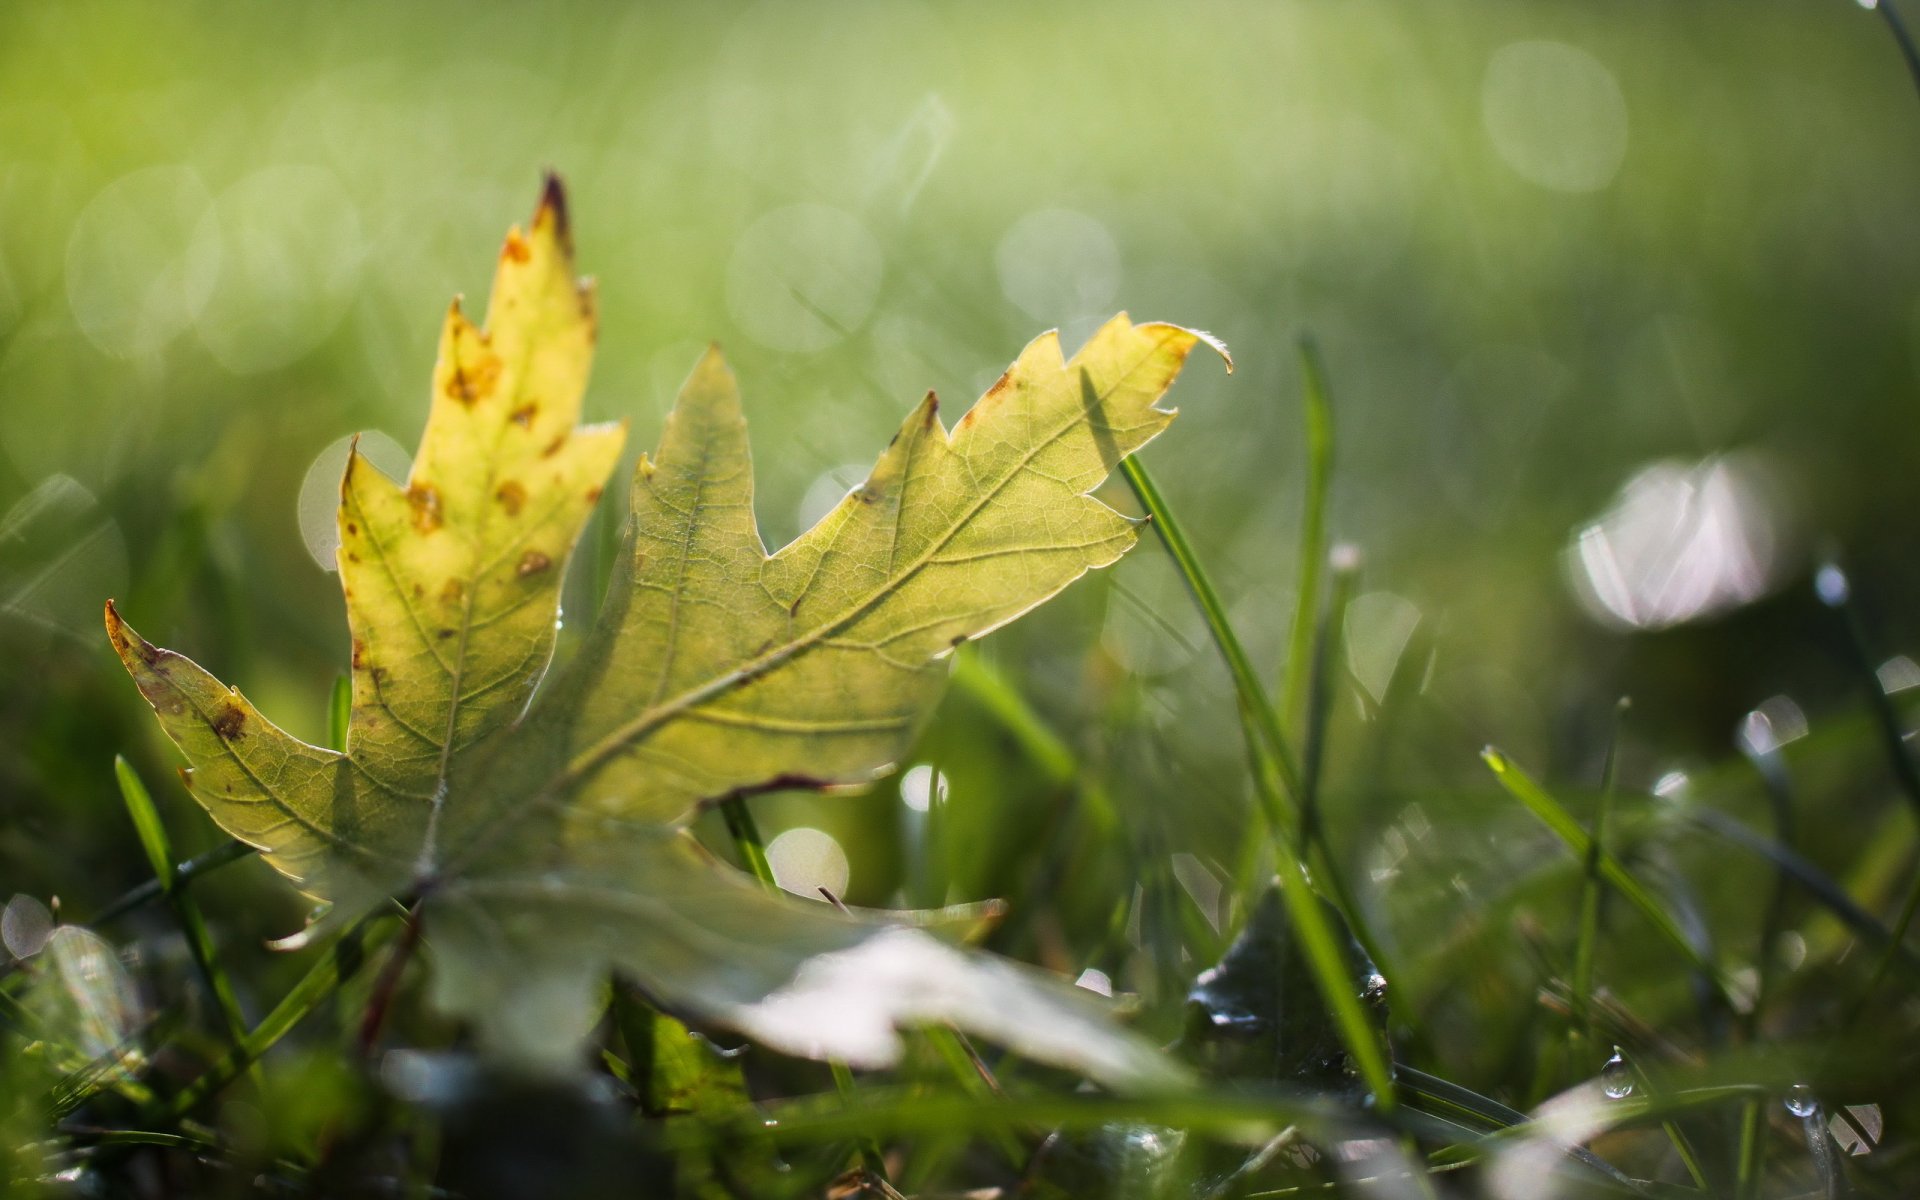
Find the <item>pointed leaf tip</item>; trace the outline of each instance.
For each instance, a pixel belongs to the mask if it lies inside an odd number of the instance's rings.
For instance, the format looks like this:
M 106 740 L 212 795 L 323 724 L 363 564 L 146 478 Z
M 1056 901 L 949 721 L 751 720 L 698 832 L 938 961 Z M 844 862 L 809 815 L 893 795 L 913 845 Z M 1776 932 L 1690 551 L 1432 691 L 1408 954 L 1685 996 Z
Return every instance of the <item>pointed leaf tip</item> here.
M 537 229 L 543 221 L 551 221 L 557 238 L 564 244 L 570 244 L 571 236 L 570 218 L 564 184 L 558 174 L 548 170 L 544 176 L 542 195 L 532 222 Z

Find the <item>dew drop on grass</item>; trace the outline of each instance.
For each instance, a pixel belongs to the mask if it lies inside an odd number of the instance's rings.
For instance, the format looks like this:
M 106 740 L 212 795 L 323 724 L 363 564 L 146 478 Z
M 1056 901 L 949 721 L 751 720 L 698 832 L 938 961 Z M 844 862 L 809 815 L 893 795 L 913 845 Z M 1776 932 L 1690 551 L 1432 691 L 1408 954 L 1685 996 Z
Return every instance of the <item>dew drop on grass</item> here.
M 1604 1063 L 1600 1072 L 1600 1079 L 1603 1092 L 1610 1099 L 1623 1099 L 1632 1095 L 1636 1087 L 1631 1068 L 1616 1047 L 1614 1054 Z
M 1784 1102 L 1787 1111 L 1794 1116 L 1802 1118 L 1810 1117 L 1817 1111 L 1818 1101 L 1811 1088 L 1804 1084 L 1796 1084 L 1787 1093 Z

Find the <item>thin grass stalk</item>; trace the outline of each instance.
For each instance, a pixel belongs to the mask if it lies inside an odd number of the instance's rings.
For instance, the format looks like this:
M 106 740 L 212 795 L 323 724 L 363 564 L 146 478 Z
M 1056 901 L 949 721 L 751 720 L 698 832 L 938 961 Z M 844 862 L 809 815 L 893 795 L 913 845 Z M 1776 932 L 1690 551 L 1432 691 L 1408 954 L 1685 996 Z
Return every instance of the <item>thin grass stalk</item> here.
M 1570 1053 L 1576 1063 L 1581 1061 L 1583 1052 L 1594 1043 L 1591 1006 L 1593 970 L 1603 886 L 1601 867 L 1607 835 L 1607 826 L 1617 784 L 1618 749 L 1628 700 L 1623 697 L 1616 705 L 1602 772 L 1600 796 L 1594 819 L 1589 850 L 1586 856 L 1570 991 L 1573 1014 Z
M 1122 461 L 1121 468 L 1195 598 L 1234 679 L 1253 762 L 1253 778 L 1272 826 L 1284 901 L 1304 946 L 1318 989 L 1335 1018 L 1343 1043 L 1383 1114 L 1397 1107 L 1386 1049 L 1365 1015 L 1333 930 L 1308 881 L 1300 849 L 1289 834 L 1299 817 L 1287 800 L 1300 794 L 1300 775 L 1285 744 L 1274 709 L 1233 630 L 1212 583 L 1145 468 L 1133 456 Z M 1349 910 L 1346 917 L 1358 929 L 1358 915 Z M 1330 863 L 1320 869 L 1331 878 Z
M 1612 854 L 1601 848 L 1598 854 L 1599 869 L 1606 882 L 1643 913 L 1659 934 L 1678 949 L 1725 999 L 1731 994 L 1731 984 L 1717 965 L 1708 959 L 1642 883 Z M 1593 851 L 1593 839 L 1566 810 L 1499 750 L 1490 746 L 1483 751 L 1483 758 L 1504 788 L 1534 814 L 1582 861 Z
M 1266 754 L 1273 760 L 1284 789 L 1284 808 L 1291 810 L 1300 790 L 1300 772 L 1285 738 L 1281 721 L 1228 619 L 1223 602 L 1179 524 L 1145 468 L 1134 455 L 1120 461 L 1120 470 L 1152 522 L 1154 531 L 1173 560 L 1200 609 L 1212 637 L 1227 666 L 1242 704 L 1247 708 Z
M 1331 404 L 1320 352 L 1312 335 L 1302 335 L 1297 344 L 1302 390 L 1302 410 L 1307 468 L 1298 555 L 1297 592 L 1281 691 L 1283 729 L 1299 730 L 1302 713 L 1308 701 L 1310 655 L 1318 618 L 1322 571 L 1327 555 L 1327 512 L 1334 448 L 1334 430 Z
M 1868 5 L 1877 10 L 1887 26 L 1901 54 L 1909 75 L 1917 90 L 1920 90 L 1920 48 L 1917 48 L 1911 32 L 1895 7 L 1894 0 L 1876 0 Z
M 766 853 L 765 843 L 744 797 L 735 794 L 722 801 L 719 807 L 730 835 L 748 872 L 770 891 L 777 894 L 780 890 Z
M 329 747 L 337 752 L 345 753 L 351 721 L 351 682 L 349 676 L 341 673 L 334 681 L 330 694 L 328 708 Z
M 221 965 L 202 911 L 181 880 L 175 866 L 172 848 L 163 823 L 144 782 L 124 756 L 115 756 L 114 769 L 121 795 L 162 891 L 173 910 L 196 965 L 213 998 L 235 1046 L 247 1035 L 247 1025 L 230 980 Z
M 367 916 L 322 951 L 319 959 L 257 1026 L 168 1103 L 161 1113 L 166 1120 L 178 1120 L 241 1074 L 303 1020 L 316 1007 L 356 973 L 380 946 L 384 945 L 399 929 L 398 914 L 386 910 Z M 357 943 L 358 953 L 342 954 L 335 950 Z
M 1764 1167 L 1765 1134 L 1764 1106 L 1767 1102 L 1763 1097 L 1753 1096 L 1744 1101 L 1739 1114 L 1738 1139 L 1736 1157 L 1734 1194 L 1737 1200 L 1755 1200 Z

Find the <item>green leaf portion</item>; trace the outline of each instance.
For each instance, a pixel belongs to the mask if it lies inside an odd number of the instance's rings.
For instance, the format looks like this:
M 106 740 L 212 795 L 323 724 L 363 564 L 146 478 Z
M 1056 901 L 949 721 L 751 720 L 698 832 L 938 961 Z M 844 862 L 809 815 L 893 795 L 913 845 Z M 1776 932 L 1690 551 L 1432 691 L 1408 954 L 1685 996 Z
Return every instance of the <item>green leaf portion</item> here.
M 570 749 L 559 787 L 577 796 L 574 836 L 599 837 L 598 816 L 653 822 L 684 820 L 699 803 L 789 775 L 837 783 L 863 779 L 901 754 L 945 677 L 950 648 L 1019 616 L 1087 571 L 1113 562 L 1136 542 L 1136 524 L 1086 494 L 1173 418 L 1156 404 L 1201 336 L 1166 324 L 1134 325 L 1121 315 L 1102 327 L 1072 360 L 1064 362 L 1054 333 L 1037 338 L 949 435 L 931 394 L 907 419 L 866 480 L 811 530 L 771 557 L 764 551 L 752 513 L 751 467 L 738 389 L 716 350 L 708 353 L 684 387 L 656 455 L 639 465 L 623 562 L 600 633 L 584 655 L 577 702 L 530 728 Z
M 347 756 L 305 744 L 266 720 L 240 692 L 225 685 L 184 656 L 151 645 L 126 624 L 110 601 L 106 608 L 107 630 L 117 652 L 168 734 L 191 764 L 180 776 L 192 795 L 227 833 L 260 850 L 265 861 L 313 896 L 337 900 L 376 890 L 369 882 L 403 875 L 425 830 L 425 805 L 362 802 L 379 790 Z

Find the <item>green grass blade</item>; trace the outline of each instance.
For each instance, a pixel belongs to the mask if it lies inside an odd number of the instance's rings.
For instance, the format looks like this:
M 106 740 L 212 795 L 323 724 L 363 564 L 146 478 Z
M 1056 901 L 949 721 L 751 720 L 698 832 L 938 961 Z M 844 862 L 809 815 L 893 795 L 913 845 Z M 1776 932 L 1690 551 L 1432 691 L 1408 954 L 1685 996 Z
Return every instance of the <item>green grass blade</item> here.
M 1763 1168 L 1766 1126 L 1764 1112 L 1765 1101 L 1759 1097 L 1752 1097 L 1743 1102 L 1739 1123 L 1739 1136 L 1736 1162 L 1734 1195 L 1740 1200 L 1750 1200 L 1757 1195 Z
M 1872 947 L 1892 954 L 1892 960 L 1910 974 L 1920 975 L 1920 958 L 1894 940 L 1887 926 L 1853 900 L 1844 887 L 1803 856 L 1756 831 L 1726 813 L 1704 808 L 1689 815 L 1689 821 L 1697 828 L 1773 863 L 1783 876 L 1791 879 L 1846 927 Z
M 1283 898 L 1306 953 L 1322 997 L 1334 1015 L 1344 1045 L 1372 1093 L 1379 1112 L 1391 1113 L 1397 1106 L 1387 1048 L 1369 1020 L 1347 973 L 1345 960 L 1317 896 L 1312 891 L 1301 864 L 1289 848 L 1284 847 L 1278 856 Z
M 1586 856 L 1571 980 L 1571 999 L 1573 1011 L 1571 1049 L 1576 1064 L 1580 1063 L 1580 1051 L 1594 1043 L 1591 1010 L 1594 954 L 1598 939 L 1599 912 L 1602 893 L 1601 863 L 1607 834 L 1607 825 L 1616 789 L 1618 753 L 1624 715 L 1629 703 L 1624 696 L 1616 705 L 1613 724 L 1603 766 L 1600 796 L 1594 819 L 1590 846 Z
M 384 910 L 368 916 L 322 949 L 319 960 L 287 993 L 268 1015 L 233 1047 L 176 1096 L 164 1109 L 164 1116 L 175 1120 L 193 1111 L 200 1103 L 238 1077 L 365 964 L 400 928 L 399 914 Z M 335 953 L 344 947 L 353 947 L 354 953 Z
M 1316 341 L 1304 334 L 1298 341 L 1307 468 L 1298 559 L 1298 589 L 1281 692 L 1283 728 L 1297 731 L 1308 692 L 1308 669 L 1320 595 L 1320 579 L 1327 552 L 1326 512 L 1330 489 L 1334 442 L 1332 410 L 1321 356 Z
M 1920 817 L 1920 768 L 1906 742 L 1902 722 L 1872 663 L 1872 652 L 1857 609 L 1852 600 L 1850 583 L 1839 567 L 1829 564 L 1820 568 L 1816 577 L 1816 593 L 1821 602 L 1836 613 L 1842 626 L 1850 665 L 1872 713 L 1892 773 L 1904 797 Z
M 351 717 L 351 681 L 349 675 L 341 674 L 335 678 L 329 699 L 328 713 L 329 721 L 329 747 L 336 751 L 345 753 Z
M 1233 678 L 1247 730 L 1254 782 L 1272 823 L 1285 903 L 1306 951 L 1318 989 L 1335 1018 L 1343 1043 L 1383 1113 L 1392 1111 L 1396 1103 L 1386 1049 L 1370 1025 L 1347 975 L 1339 945 L 1309 882 L 1290 831 L 1298 820 L 1298 811 L 1289 812 L 1288 799 L 1300 795 L 1300 776 L 1286 743 L 1275 711 L 1228 620 L 1219 596 L 1160 492 L 1136 457 L 1122 460 L 1121 468 L 1192 593 Z
M 183 884 L 174 865 L 172 848 L 163 824 L 145 784 L 124 757 L 115 756 L 114 769 L 121 793 L 144 849 L 185 936 L 190 951 L 236 1045 L 246 1036 L 247 1026 L 230 981 L 219 962 L 213 941 L 200 909 Z
M 1227 618 L 1225 607 L 1184 533 L 1145 467 L 1133 455 L 1120 462 L 1120 469 L 1150 519 L 1155 532 L 1173 560 L 1199 607 L 1210 633 L 1227 666 L 1243 709 L 1248 713 L 1266 754 L 1271 758 L 1283 784 L 1288 808 L 1300 789 L 1300 772 L 1287 745 L 1281 722 L 1244 649 Z
M 1730 984 L 1718 967 L 1704 956 L 1651 892 L 1602 846 L 1597 855 L 1599 869 L 1606 882 L 1643 913 L 1656 930 L 1677 949 L 1714 985 L 1723 998 L 1730 994 Z M 1593 852 L 1593 839 L 1571 814 L 1495 747 L 1486 747 L 1482 756 L 1504 788 L 1545 824 L 1581 860 Z
M 236 840 L 232 840 L 194 857 L 176 868 L 174 874 L 176 882 L 183 883 L 209 873 L 234 862 L 253 857 L 256 852 L 254 848 Z M 131 888 L 95 914 L 85 924 L 103 924 L 164 896 L 164 889 L 158 877 Z
M 768 889 L 777 893 L 779 887 L 766 854 L 765 843 L 745 799 L 737 795 L 726 798 L 719 806 L 726 825 L 747 870 Z

